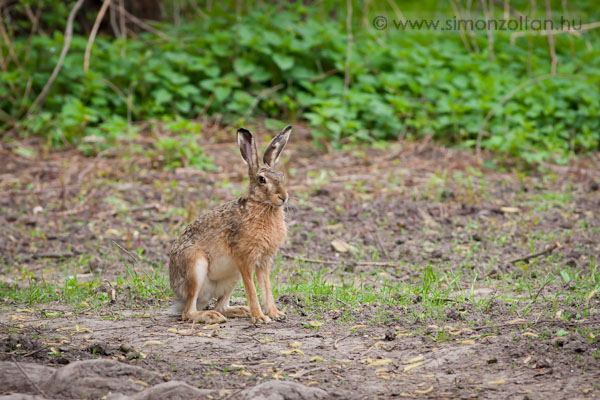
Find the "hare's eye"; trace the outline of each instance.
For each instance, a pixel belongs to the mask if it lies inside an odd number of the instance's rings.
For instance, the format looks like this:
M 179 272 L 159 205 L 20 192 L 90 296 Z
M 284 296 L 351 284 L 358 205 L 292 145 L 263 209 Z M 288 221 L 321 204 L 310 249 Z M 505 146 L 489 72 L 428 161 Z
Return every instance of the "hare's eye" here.
M 265 184 L 266 182 L 266 180 L 264 176 L 259 176 L 259 181 L 261 184 Z

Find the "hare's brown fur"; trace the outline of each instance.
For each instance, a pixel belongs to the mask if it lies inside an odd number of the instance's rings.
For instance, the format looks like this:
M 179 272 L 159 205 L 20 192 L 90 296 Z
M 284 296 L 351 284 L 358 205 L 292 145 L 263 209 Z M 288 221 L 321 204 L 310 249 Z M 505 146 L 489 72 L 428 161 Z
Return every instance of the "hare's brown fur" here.
M 288 127 L 273 139 L 264 155 L 266 166 L 259 168 L 255 145 L 250 133 L 244 130 L 237 131 L 243 158 L 248 163 L 250 183 L 247 195 L 209 211 L 192 222 L 174 243 L 170 252 L 169 271 L 171 286 L 176 296 L 186 303 L 181 318 L 210 323 L 225 321 L 227 317 L 251 316 L 253 322 L 269 322 L 270 318 L 279 318 L 284 315 L 276 308 L 270 283 L 270 265 L 273 257 L 288 235 L 283 206 L 288 199 L 283 173 L 270 168 L 276 161 L 288 138 L 292 127 Z M 229 299 L 241 275 L 250 307 L 229 307 Z M 261 310 L 252 277 L 255 271 L 262 295 L 265 314 Z M 218 299 L 215 311 L 200 311 L 214 296 Z

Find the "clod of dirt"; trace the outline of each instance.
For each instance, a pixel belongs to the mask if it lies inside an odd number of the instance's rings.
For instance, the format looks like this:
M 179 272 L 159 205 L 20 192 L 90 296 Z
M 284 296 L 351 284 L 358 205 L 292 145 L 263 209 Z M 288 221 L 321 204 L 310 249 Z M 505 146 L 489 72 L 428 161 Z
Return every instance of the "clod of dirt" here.
M 166 380 L 160 375 L 142 368 L 111 360 L 99 359 L 74 362 L 56 371 L 42 389 L 49 395 L 71 398 L 100 398 L 111 392 L 115 393 L 132 394 L 139 392 L 147 387 L 162 383 Z
M 566 337 L 557 337 L 553 339 L 552 340 L 552 344 L 556 347 L 563 347 L 563 346 L 567 340 Z
M 127 396 L 120 393 L 110 395 L 105 398 L 108 400 L 142 400 L 165 399 L 190 400 L 215 398 L 215 390 L 199 389 L 195 388 L 181 381 L 170 381 L 146 389 L 132 396 Z
M 590 354 L 596 351 L 592 347 L 589 342 L 586 341 L 580 337 L 571 337 L 566 343 L 563 347 L 565 350 L 580 354 L 586 352 L 586 349 Z
M 4 362 L 0 362 L 0 382 L 2 382 L 2 392 L 36 392 L 35 386 L 27 380 L 14 362 L 6 361 Z M 39 386 L 48 381 L 55 371 L 56 369 L 32 363 L 19 363 L 19 365 L 32 382 Z
M 44 346 L 38 341 L 30 338 L 25 335 L 17 334 L 11 334 L 4 341 L 0 342 L 0 351 L 8 353 L 13 351 L 17 349 L 20 351 L 25 351 L 25 352 L 38 350 Z
M 100 272 L 102 271 L 103 267 L 102 263 L 98 257 L 94 256 L 89 260 L 88 264 L 89 272 L 93 273 Z M 104 286 L 106 285 L 102 285 L 100 286 Z
M 317 400 L 330 398 L 330 396 L 324 391 L 320 389 L 307 387 L 298 383 L 281 381 L 270 381 L 258 385 L 252 388 L 242 391 L 236 398 L 240 400 Z
M 464 319 L 463 315 L 459 313 L 456 309 L 450 309 L 447 313 L 446 315 L 448 319 L 456 321 L 462 320 Z
M 91 353 L 95 355 L 108 355 L 109 353 L 105 344 L 99 343 L 95 343 L 90 345 L 89 345 L 87 349 Z

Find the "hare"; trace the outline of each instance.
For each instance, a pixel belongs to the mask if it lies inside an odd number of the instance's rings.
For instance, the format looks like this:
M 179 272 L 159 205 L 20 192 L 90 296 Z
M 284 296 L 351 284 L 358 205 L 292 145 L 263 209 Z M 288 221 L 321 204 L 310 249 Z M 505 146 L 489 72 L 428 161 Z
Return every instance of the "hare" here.
M 251 323 L 268 323 L 273 319 L 281 319 L 286 315 L 277 309 L 272 292 L 270 274 L 272 258 L 286 239 L 287 231 L 283 206 L 288 202 L 288 196 L 283 173 L 273 169 L 289 139 L 292 127 L 288 126 L 271 140 L 263 156 L 264 165 L 260 166 L 255 142 L 251 133 L 245 129 L 237 130 L 237 138 L 242 158 L 248 167 L 249 187 L 246 195 L 209 211 L 189 224 L 183 233 L 173 244 L 170 251 L 169 274 L 171 287 L 183 308 L 181 319 L 204 323 L 219 323 L 234 317 L 251 317 Z M 230 297 L 241 276 L 244 285 L 249 307 L 229 305 Z M 264 313 L 259 304 L 253 280 L 254 271 L 260 287 Z M 212 298 L 218 298 L 214 311 L 202 311 Z

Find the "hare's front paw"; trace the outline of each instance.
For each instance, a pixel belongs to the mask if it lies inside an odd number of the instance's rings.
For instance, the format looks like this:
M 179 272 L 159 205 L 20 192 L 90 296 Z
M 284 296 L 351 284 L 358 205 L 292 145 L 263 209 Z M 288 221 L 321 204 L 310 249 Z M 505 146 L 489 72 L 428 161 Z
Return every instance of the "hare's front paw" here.
M 271 310 L 267 311 L 267 315 L 272 319 L 277 320 L 285 319 L 285 313 L 284 313 L 280 311 L 275 307 L 274 306 Z
M 271 319 L 267 316 L 262 313 L 258 314 L 251 317 L 251 323 L 255 324 L 262 323 L 267 324 L 271 322 Z

